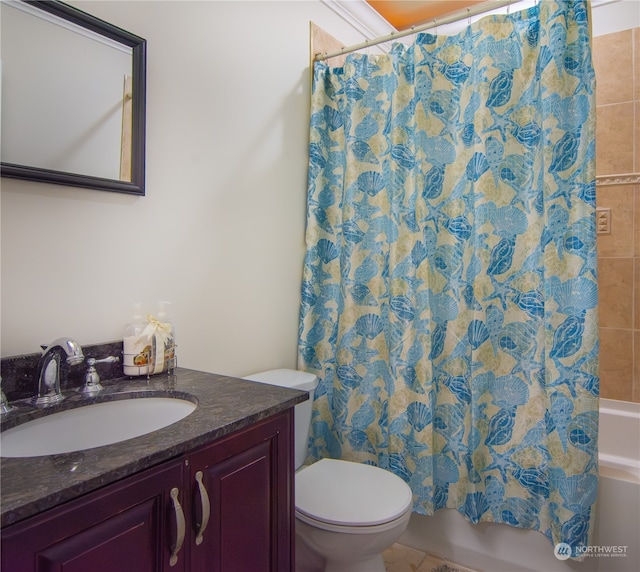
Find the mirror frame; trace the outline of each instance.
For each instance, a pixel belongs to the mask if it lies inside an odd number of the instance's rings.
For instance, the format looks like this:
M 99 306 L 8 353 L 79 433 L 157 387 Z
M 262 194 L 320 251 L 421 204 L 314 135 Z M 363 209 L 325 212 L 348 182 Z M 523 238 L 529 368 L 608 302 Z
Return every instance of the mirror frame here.
M 71 6 L 57 0 L 20 0 L 42 10 L 122 44 L 132 48 L 132 80 L 134 85 L 132 100 L 132 135 L 131 182 L 60 171 L 31 166 L 0 162 L 0 175 L 4 177 L 100 190 L 145 196 L 146 80 L 146 40 Z

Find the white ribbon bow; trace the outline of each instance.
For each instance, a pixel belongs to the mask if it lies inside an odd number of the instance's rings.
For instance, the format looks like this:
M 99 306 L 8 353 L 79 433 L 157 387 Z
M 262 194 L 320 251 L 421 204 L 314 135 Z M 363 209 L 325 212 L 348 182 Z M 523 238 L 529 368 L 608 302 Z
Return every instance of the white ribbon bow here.
M 147 318 L 148 323 L 140 336 L 150 339 L 154 337 L 158 338 L 162 341 L 163 345 L 167 345 L 167 344 L 171 338 L 171 324 L 169 323 L 160 322 L 157 318 L 149 314 Z

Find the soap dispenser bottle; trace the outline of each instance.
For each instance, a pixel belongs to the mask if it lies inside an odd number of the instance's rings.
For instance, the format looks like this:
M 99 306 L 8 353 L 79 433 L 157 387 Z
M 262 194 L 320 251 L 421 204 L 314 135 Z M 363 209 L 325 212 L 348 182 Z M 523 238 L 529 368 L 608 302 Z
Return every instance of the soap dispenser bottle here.
M 156 374 L 167 371 L 171 373 L 175 367 L 176 363 L 175 350 L 175 333 L 173 324 L 167 318 L 165 308 L 169 302 L 158 302 L 159 306 L 159 310 L 156 317 L 148 316 L 148 323 L 145 332 L 151 340 L 152 350 L 152 360 L 149 373 Z
M 125 375 L 134 376 L 148 375 L 151 358 L 151 341 L 145 332 L 146 325 L 143 319 L 139 303 L 134 304 L 134 315 L 131 323 L 127 324 L 124 332 L 123 341 L 123 371 Z
M 176 354 L 175 331 L 174 324 L 167 318 L 166 311 L 166 306 L 170 304 L 170 302 L 162 301 L 159 304 L 159 311 L 158 315 L 160 322 L 164 323 L 166 328 L 168 329 L 169 335 L 164 348 L 164 361 L 163 370 L 172 373 L 176 366 Z

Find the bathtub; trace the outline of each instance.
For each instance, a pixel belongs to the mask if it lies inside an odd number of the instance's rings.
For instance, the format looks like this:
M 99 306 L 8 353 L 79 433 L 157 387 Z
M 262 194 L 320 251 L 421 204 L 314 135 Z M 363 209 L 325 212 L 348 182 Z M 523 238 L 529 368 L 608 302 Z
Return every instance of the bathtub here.
M 599 455 L 600 479 L 598 502 L 591 553 L 580 562 L 569 560 L 562 561 L 555 558 L 552 544 L 540 532 L 491 523 L 471 524 L 454 509 L 439 510 L 434 516 L 412 515 L 409 525 L 399 542 L 422 551 L 435 554 L 447 560 L 478 571 L 495 572 L 638 572 L 640 568 L 640 404 L 604 399 L 600 399 Z M 611 550 L 617 550 L 616 557 L 611 554 Z

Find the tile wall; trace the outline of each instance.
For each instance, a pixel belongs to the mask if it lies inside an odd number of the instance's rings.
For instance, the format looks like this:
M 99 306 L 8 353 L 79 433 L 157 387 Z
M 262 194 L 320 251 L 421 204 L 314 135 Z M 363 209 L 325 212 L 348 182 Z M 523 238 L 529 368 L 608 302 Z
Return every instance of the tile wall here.
M 599 315 L 601 348 L 600 359 L 601 397 L 640 402 L 640 184 L 623 184 L 619 185 L 597 185 L 597 206 L 611 209 L 611 234 L 599 234 L 597 239 L 599 275 Z M 598 176 L 640 173 L 640 28 L 594 37 L 593 56 L 597 86 L 596 172 Z

